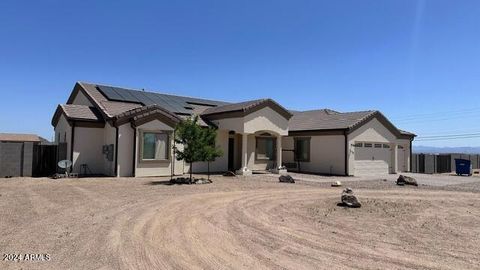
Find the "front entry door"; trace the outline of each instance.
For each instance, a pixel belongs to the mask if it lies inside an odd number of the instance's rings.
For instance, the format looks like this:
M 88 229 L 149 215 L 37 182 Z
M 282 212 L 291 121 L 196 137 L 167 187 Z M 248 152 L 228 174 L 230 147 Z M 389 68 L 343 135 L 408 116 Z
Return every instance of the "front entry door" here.
M 230 171 L 234 171 L 234 138 L 229 138 L 228 145 L 228 170 Z

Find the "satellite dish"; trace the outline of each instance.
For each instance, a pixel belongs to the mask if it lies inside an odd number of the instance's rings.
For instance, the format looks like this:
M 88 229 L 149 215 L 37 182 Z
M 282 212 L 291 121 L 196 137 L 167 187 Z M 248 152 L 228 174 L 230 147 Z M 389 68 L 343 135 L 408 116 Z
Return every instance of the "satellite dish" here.
M 58 162 L 58 166 L 61 168 L 66 169 L 72 166 L 72 162 L 69 160 L 62 160 Z

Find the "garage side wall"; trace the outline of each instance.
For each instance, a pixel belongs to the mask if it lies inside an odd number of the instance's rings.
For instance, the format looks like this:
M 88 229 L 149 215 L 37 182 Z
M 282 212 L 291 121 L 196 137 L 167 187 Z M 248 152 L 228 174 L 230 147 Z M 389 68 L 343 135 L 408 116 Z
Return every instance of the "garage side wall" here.
M 404 139 L 399 139 L 396 144 L 402 148 L 397 149 L 397 171 L 400 172 L 409 172 L 411 171 L 410 164 L 410 155 L 411 151 L 410 146 L 410 140 Z

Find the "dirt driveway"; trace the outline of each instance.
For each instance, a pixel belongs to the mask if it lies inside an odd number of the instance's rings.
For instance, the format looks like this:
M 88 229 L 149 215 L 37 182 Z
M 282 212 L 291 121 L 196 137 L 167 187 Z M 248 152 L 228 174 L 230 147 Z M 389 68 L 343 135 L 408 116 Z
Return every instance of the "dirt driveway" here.
M 269 176 L 255 176 L 248 179 L 217 178 L 210 185 L 170 186 L 157 179 L 80 179 L 76 180 L 14 179 L 0 181 L 0 251 L 4 254 L 49 254 L 49 261 L 0 261 L 0 269 L 359 269 L 479 269 L 480 262 L 480 185 L 474 183 L 445 187 L 396 187 L 391 182 L 375 181 L 360 181 L 349 183 L 356 191 L 364 206 L 359 209 L 345 209 L 337 206 L 341 188 L 330 188 L 327 183 L 298 182 L 294 184 L 281 184 Z

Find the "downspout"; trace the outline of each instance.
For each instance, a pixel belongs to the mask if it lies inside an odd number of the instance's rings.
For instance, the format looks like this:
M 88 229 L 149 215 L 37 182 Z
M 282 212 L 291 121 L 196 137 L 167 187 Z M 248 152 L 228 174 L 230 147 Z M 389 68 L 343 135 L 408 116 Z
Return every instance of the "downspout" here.
M 116 126 L 116 133 L 115 150 L 114 148 L 115 154 L 115 176 L 118 177 L 119 177 L 118 170 L 118 149 L 119 133 L 119 128 L 120 127 Z
M 175 175 L 175 158 L 176 160 L 175 153 L 176 155 L 175 148 L 176 150 L 175 145 L 175 129 L 173 132 L 173 144 L 172 155 L 173 153 L 172 159 L 172 163 L 171 167 L 172 165 L 171 172 L 171 180 L 173 180 L 173 176 Z
M 70 171 L 71 173 L 73 170 L 74 164 L 73 160 L 74 146 L 75 129 L 75 125 L 76 123 L 74 120 L 72 123 L 71 141 L 71 145 L 70 147 L 71 153 L 70 157 L 72 164 Z
M 413 164 L 413 150 L 412 146 L 413 138 L 411 138 L 410 141 L 410 158 L 409 162 L 410 164 L 409 172 L 412 172 Z
M 344 159 L 345 165 L 344 163 L 345 171 L 345 176 L 349 176 L 348 156 L 349 149 L 348 144 L 348 130 L 346 129 L 345 131 L 344 129 L 345 146 L 345 161 Z
M 132 170 L 132 176 L 135 177 L 136 175 L 136 142 L 137 140 L 136 127 L 132 122 L 131 126 L 133 129 L 133 147 Z

